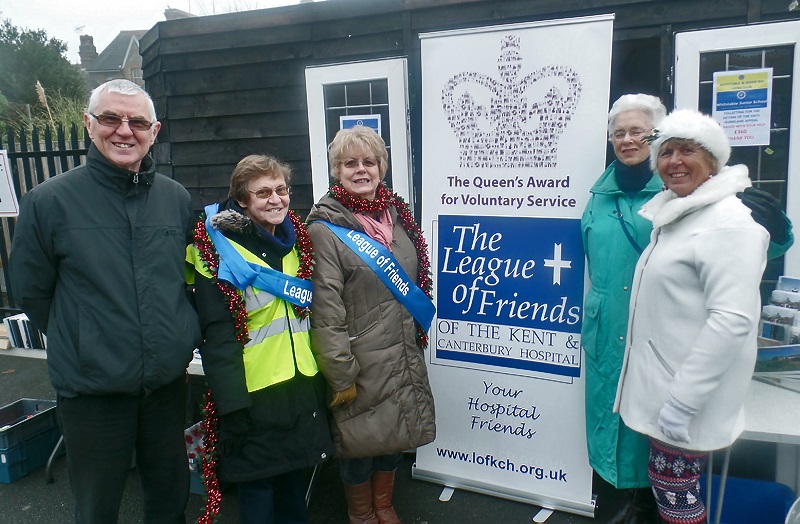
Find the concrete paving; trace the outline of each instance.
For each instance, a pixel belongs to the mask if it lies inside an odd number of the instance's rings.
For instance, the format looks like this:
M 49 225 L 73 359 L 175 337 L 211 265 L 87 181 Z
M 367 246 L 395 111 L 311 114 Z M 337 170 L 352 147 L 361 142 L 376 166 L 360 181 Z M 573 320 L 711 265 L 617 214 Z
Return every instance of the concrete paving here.
M 406 524 L 530 523 L 539 510 L 538 507 L 461 490 L 456 490 L 449 502 L 440 502 L 441 485 L 411 479 L 411 470 L 414 460 L 414 454 L 405 454 L 398 470 L 394 501 L 397 512 Z M 66 471 L 66 462 L 63 456 L 55 460 L 53 471 L 55 483 L 47 484 L 44 468 L 37 469 L 11 484 L 0 484 L 0 522 L 8 524 L 65 524 L 73 521 L 73 503 Z M 45 361 L 4 355 L 0 349 L 0 407 L 22 398 L 54 399 L 55 395 L 48 380 Z M 312 524 L 347 524 L 346 508 L 336 462 L 332 461 L 320 467 L 312 492 L 310 511 Z M 556 511 L 547 521 L 550 524 L 577 524 L 607 522 L 622 504 L 621 495 L 597 478 L 594 489 L 598 494 L 598 506 L 594 519 Z M 120 513 L 119 522 L 123 524 L 135 524 L 141 522 L 141 491 L 136 470 L 132 468 Z M 238 523 L 235 486 L 224 491 L 221 512 L 217 521 L 220 524 Z M 200 514 L 204 503 L 201 496 L 193 494 L 190 498 L 186 519 L 193 523 Z

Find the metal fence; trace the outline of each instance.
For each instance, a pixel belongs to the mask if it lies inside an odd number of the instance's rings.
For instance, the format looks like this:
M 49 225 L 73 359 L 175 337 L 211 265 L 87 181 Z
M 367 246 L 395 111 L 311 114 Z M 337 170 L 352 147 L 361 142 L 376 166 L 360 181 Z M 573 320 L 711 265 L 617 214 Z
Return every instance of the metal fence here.
M 61 124 L 55 130 L 55 140 L 53 130 L 47 127 L 42 130 L 34 127 L 29 131 L 24 129 L 10 130 L 6 133 L 5 140 L 0 135 L 0 150 L 6 149 L 8 155 L 11 169 L 11 176 L 17 198 L 21 199 L 26 192 L 45 180 L 82 164 L 85 160 L 89 142 L 88 134 L 82 126 L 80 132 L 74 123 L 67 133 Z M 3 313 L 19 312 L 11 290 L 8 272 L 6 272 L 16 218 L 0 218 L 0 269 L 2 269 L 2 299 L 0 309 Z

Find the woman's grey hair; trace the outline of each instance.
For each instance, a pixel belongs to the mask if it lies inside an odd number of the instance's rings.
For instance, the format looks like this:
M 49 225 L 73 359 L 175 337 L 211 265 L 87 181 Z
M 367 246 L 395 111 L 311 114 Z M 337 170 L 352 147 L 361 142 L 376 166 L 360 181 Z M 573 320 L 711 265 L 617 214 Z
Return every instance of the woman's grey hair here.
M 607 129 L 610 140 L 617 118 L 620 113 L 631 110 L 636 110 L 645 114 L 649 121 L 649 127 L 655 128 L 666 115 L 666 108 L 657 97 L 650 95 L 640 93 L 636 94 L 627 94 L 622 96 L 614 102 L 608 114 L 608 125 Z
M 345 152 L 352 150 L 359 150 L 372 153 L 379 162 L 380 176 L 382 180 L 388 169 L 388 155 L 384 141 L 373 128 L 358 125 L 351 128 L 339 130 L 328 148 L 328 152 L 331 177 L 338 181 L 340 164 Z
M 231 175 L 229 193 L 229 197 L 241 202 L 249 202 L 250 194 L 247 188 L 248 183 L 252 180 L 263 176 L 267 176 L 276 179 L 282 176 L 287 186 L 290 182 L 291 174 L 291 166 L 270 155 L 249 155 L 240 160 Z
M 149 94 L 140 86 L 126 79 L 115 79 L 106 82 L 95 88 L 91 93 L 86 113 L 92 113 L 96 112 L 100 96 L 104 92 L 114 92 L 126 95 L 144 95 L 148 104 L 149 114 L 148 118 L 155 123 L 157 119 L 154 104 Z

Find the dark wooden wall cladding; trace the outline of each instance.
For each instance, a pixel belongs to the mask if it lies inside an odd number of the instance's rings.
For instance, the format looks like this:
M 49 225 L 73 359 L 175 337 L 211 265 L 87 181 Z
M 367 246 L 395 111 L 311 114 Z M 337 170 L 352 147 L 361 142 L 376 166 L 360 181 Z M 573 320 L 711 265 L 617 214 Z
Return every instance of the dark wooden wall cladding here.
M 610 13 L 615 13 L 611 87 L 612 100 L 625 92 L 642 91 L 660 95 L 669 108 L 673 102 L 669 82 L 675 31 L 800 18 L 800 10 L 788 11 L 788 0 L 328 0 L 277 8 L 160 22 L 140 40 L 145 85 L 154 99 L 163 127 L 153 151 L 161 171 L 181 181 L 192 193 L 198 208 L 227 194 L 229 176 L 237 161 L 248 154 L 271 153 L 294 166 L 292 206 L 305 215 L 313 204 L 304 71 L 309 66 L 393 57 L 409 58 L 409 88 L 411 140 L 415 186 L 421 186 L 421 78 L 419 33 Z

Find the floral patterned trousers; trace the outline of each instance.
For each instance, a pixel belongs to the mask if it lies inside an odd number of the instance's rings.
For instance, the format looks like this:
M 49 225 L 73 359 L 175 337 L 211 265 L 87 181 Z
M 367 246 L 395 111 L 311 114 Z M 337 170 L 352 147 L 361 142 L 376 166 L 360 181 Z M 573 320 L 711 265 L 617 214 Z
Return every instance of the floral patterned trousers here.
M 649 477 L 662 519 L 668 523 L 683 524 L 701 524 L 706 522 L 706 508 L 701 498 L 699 478 L 707 457 L 707 453 L 682 449 L 654 439 L 650 437 L 650 454 L 648 470 Z

